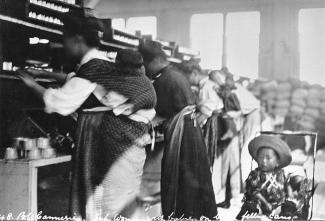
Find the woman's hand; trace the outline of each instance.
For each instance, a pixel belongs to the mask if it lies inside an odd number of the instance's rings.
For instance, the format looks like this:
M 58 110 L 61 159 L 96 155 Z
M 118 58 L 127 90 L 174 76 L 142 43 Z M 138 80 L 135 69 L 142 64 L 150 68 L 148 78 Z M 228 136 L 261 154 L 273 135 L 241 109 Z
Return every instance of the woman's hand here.
M 134 108 L 134 106 L 135 105 L 126 103 L 121 105 L 117 108 L 124 111 L 122 113 L 123 115 L 127 115 L 127 116 L 132 114 L 134 111 L 133 112 Z
M 273 210 L 273 208 L 271 204 L 270 203 L 266 203 L 266 205 L 265 205 L 267 210 L 269 210 L 267 211 L 271 213 Z
M 200 126 L 200 127 L 204 126 L 204 125 L 209 117 L 209 116 L 202 113 L 200 113 L 198 117 L 197 115 L 197 121 Z
M 47 72 L 43 70 L 40 70 L 32 68 L 27 68 L 29 69 L 24 70 L 34 77 L 46 77 L 46 74 Z
M 40 99 L 43 99 L 44 94 L 46 89 L 42 86 L 37 83 L 34 79 L 34 78 L 24 71 L 22 70 L 18 70 L 17 73 L 18 73 L 18 77 L 23 81 L 25 85 L 31 88 Z
M 34 78 L 24 71 L 18 70 L 20 71 L 16 71 L 18 72 L 18 77 L 23 81 L 25 85 L 29 87 L 33 87 L 37 84 Z

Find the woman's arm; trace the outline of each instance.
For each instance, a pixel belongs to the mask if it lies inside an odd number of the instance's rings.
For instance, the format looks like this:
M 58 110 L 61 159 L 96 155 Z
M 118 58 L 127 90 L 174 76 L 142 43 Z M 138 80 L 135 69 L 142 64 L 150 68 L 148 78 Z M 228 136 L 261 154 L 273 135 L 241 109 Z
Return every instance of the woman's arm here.
M 51 72 L 43 70 L 39 70 L 30 68 L 30 69 L 25 70 L 33 76 L 36 77 L 40 77 L 53 79 L 57 81 L 57 82 L 61 84 L 65 83 L 68 75 L 66 73 L 58 72 Z
M 44 103 L 45 105 L 45 111 L 48 113 L 58 113 L 64 116 L 66 116 L 72 113 L 78 109 L 93 92 L 96 88 L 96 84 L 84 79 L 76 77 L 73 78 L 67 82 L 60 88 L 50 88 L 46 89 L 37 83 L 30 75 L 23 71 L 19 71 L 19 76 L 28 87 L 31 88 Z
M 33 77 L 32 77 L 28 74 L 22 71 L 18 71 L 19 77 L 25 84 L 27 86 L 32 89 L 39 98 L 42 99 L 44 95 L 46 89 L 40 85 L 35 81 Z

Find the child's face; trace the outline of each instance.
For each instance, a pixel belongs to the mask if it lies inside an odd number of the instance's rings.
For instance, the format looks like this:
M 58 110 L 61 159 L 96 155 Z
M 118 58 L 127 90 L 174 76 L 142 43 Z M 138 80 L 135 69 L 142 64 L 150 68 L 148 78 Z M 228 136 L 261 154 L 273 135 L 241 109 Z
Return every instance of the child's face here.
M 225 81 L 225 77 L 220 73 L 215 71 L 213 72 L 211 72 L 209 76 L 210 78 L 210 80 L 214 81 L 216 83 L 220 86 L 220 85 L 224 85 L 226 80 Z
M 276 153 L 273 149 L 266 147 L 262 148 L 261 148 L 258 153 L 257 160 L 258 166 L 262 171 L 267 172 L 273 171 L 278 165 L 278 157 Z

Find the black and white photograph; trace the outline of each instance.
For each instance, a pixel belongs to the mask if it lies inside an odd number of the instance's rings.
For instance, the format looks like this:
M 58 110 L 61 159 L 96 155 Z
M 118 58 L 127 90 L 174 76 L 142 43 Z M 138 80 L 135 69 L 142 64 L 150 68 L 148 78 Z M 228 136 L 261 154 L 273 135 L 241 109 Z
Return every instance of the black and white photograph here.
M 325 0 L 0 0 L 0 221 L 278 221 L 325 221 Z

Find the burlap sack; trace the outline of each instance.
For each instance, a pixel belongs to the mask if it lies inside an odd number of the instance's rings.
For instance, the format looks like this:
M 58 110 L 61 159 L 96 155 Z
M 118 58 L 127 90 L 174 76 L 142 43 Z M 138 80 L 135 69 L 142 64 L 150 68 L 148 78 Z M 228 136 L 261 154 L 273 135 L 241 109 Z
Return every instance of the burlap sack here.
M 273 112 L 275 115 L 283 117 L 287 115 L 289 111 L 288 108 L 283 108 L 275 107 Z
M 271 82 L 262 83 L 261 86 L 261 91 L 264 92 L 275 91 L 277 87 L 277 82 L 275 81 L 269 81 Z
M 277 107 L 275 108 L 281 108 L 279 109 L 284 108 L 289 108 L 291 103 L 290 102 L 289 100 L 276 100 L 275 106 Z
M 321 107 L 319 108 L 321 115 L 325 115 L 325 107 Z
M 309 115 L 305 115 L 305 114 L 301 116 L 300 120 L 303 121 L 310 123 L 315 124 L 316 120 L 315 118 Z
M 307 97 L 308 93 L 308 90 L 300 88 L 295 90 L 294 90 L 292 94 L 292 99 L 297 98 L 299 99 Z
M 304 115 L 309 116 L 310 116 L 315 119 L 317 119 L 320 115 L 320 111 L 318 109 L 314 108 L 308 108 L 306 109 L 305 110 Z
M 299 106 L 304 108 L 305 106 L 306 108 L 307 104 L 305 100 L 306 99 L 301 98 L 301 99 L 296 98 L 292 98 L 291 103 L 293 105 Z
M 280 92 L 287 92 L 292 90 L 292 88 L 291 84 L 287 82 L 282 82 L 284 83 L 279 83 L 278 88 L 277 86 L 277 91 Z
M 302 115 L 304 112 L 304 108 L 300 106 L 294 105 L 293 104 L 290 108 L 290 111 L 293 115 L 298 116 Z
M 312 88 L 310 89 L 309 89 L 307 97 L 307 99 L 316 98 L 320 98 L 321 90 L 320 90 L 316 88 Z
M 320 94 L 320 97 L 322 101 L 325 101 L 325 89 L 323 89 Z
M 261 96 L 261 99 L 267 101 L 268 100 L 275 99 L 276 95 L 276 92 L 274 91 L 270 91 L 265 93 Z
M 313 108 L 319 108 L 321 104 L 321 100 L 318 98 L 309 98 L 311 99 L 307 99 L 307 106 Z
M 315 124 L 307 121 L 299 120 L 298 123 L 301 127 L 302 129 L 307 130 L 314 131 L 316 127 L 315 128 Z
M 281 92 L 277 91 L 276 98 L 278 100 L 282 100 L 280 101 L 290 99 L 291 95 L 291 91 Z

